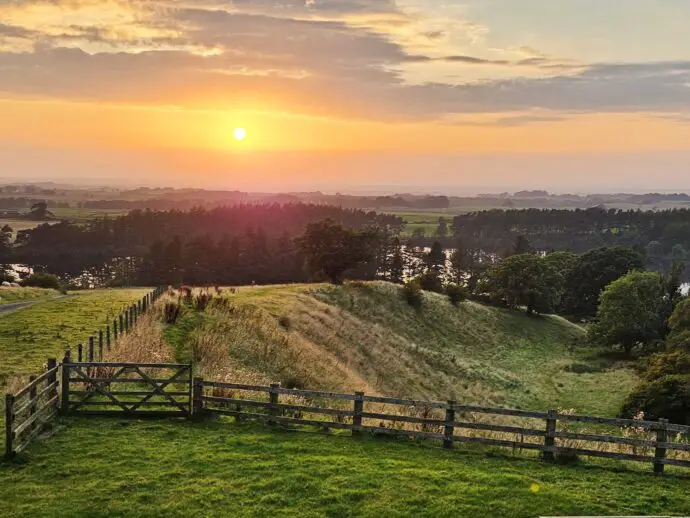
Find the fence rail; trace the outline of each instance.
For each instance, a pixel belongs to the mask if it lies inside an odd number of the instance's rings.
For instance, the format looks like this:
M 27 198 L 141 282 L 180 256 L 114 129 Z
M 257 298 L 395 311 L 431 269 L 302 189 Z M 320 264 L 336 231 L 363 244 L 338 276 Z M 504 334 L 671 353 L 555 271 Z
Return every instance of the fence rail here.
M 544 460 L 553 461 L 557 455 L 576 455 L 651 463 L 655 473 L 662 474 L 666 465 L 690 467 L 690 460 L 669 457 L 669 453 L 690 451 L 690 442 L 679 442 L 672 440 L 670 433 L 682 434 L 685 441 L 690 441 L 690 426 L 671 424 L 664 420 L 650 421 L 570 415 L 551 410 L 546 412 L 464 405 L 451 401 L 443 402 L 393 398 L 389 397 L 283 388 L 278 385 L 264 386 L 216 382 L 195 378 L 193 408 L 196 415 L 211 414 L 227 415 L 242 419 L 256 419 L 270 424 L 303 425 L 349 430 L 354 434 L 365 432 L 438 440 L 444 448 L 452 448 L 454 443 L 469 443 L 540 451 Z M 531 427 L 472 421 L 464 419 L 469 413 L 487 416 L 506 416 L 532 420 Z M 571 424 L 586 423 L 598 426 L 598 434 L 557 429 Z M 653 449 L 653 455 L 605 450 L 610 445 Z M 621 436 L 621 429 L 656 434 L 653 439 Z M 400 410 L 395 413 L 365 408 L 365 405 L 392 406 Z M 282 403 L 278 400 L 282 394 L 311 404 Z M 498 437 L 467 435 L 467 431 L 496 433 Z M 618 435 L 604 434 L 600 430 L 604 426 L 615 427 Z M 333 421 L 304 417 L 305 415 L 332 416 Z M 402 427 L 398 425 L 421 425 L 421 430 Z M 348 408 L 330 408 L 342 404 L 352 405 Z M 269 396 L 265 402 L 258 398 L 262 394 Z M 568 445 L 566 441 L 579 441 L 579 444 Z M 325 406 L 322 400 L 331 400 L 330 406 Z M 240 393 L 252 393 L 245 399 Z M 443 417 L 432 414 L 442 412 Z

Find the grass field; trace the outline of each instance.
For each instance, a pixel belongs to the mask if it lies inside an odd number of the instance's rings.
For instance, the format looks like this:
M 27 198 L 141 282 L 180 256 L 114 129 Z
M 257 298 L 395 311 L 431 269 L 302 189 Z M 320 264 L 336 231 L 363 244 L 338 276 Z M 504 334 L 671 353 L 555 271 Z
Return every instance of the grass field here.
M 243 288 L 235 295 L 228 295 L 233 306 L 208 309 L 202 314 L 188 310 L 175 325 L 165 331 L 166 338 L 175 346 L 178 360 L 186 361 L 193 356 L 203 356 L 202 369 L 209 378 L 228 377 L 236 380 L 246 375 L 246 382 L 279 382 L 308 388 L 351 392 L 357 390 L 394 396 L 437 400 L 456 399 L 467 403 L 500 405 L 532 409 L 569 408 L 592 415 L 615 415 L 628 392 L 636 382 L 636 376 L 626 365 L 608 361 L 586 346 L 584 329 L 557 317 L 535 317 L 469 302 L 454 308 L 444 296 L 426 293 L 422 311 L 411 309 L 402 298 L 399 287 L 385 283 L 352 283 L 338 287 L 322 285 Z
M 57 516 L 65 517 L 286 516 L 314 517 L 339 516 L 532 517 L 548 515 L 690 515 L 690 478 L 675 475 L 659 478 L 647 473 L 615 469 L 615 464 L 578 466 L 544 465 L 536 459 L 514 459 L 484 450 L 461 449 L 449 452 L 432 445 L 410 441 L 291 432 L 250 424 L 239 425 L 220 421 L 203 423 L 162 421 L 154 422 L 93 419 L 62 420 L 54 437 L 34 443 L 22 459 L 0 466 L 0 495 L 4 516 L 21 517 Z
M 29 287 L 16 288 L 10 287 L 4 287 L 0 286 L 0 305 L 18 302 L 32 301 L 51 298 L 59 295 L 58 291 L 50 289 L 35 288 Z

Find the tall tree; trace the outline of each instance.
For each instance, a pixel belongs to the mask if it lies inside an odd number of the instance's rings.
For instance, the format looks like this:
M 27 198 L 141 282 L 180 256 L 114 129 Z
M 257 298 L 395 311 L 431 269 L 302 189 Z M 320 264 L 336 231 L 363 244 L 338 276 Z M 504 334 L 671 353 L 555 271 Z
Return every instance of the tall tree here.
M 390 264 L 389 280 L 394 283 L 401 284 L 404 282 L 406 265 L 405 262 L 405 257 L 403 253 L 403 248 L 398 237 L 393 239 L 393 251 Z
M 581 318 L 590 318 L 596 315 L 600 294 L 609 284 L 632 270 L 644 270 L 644 263 L 642 255 L 633 249 L 624 247 L 609 247 L 596 249 L 579 256 L 566 278 L 563 305 L 563 312 Z
M 658 273 L 633 271 L 612 282 L 602 293 L 595 321 L 589 329 L 590 338 L 595 342 L 610 346 L 621 346 L 628 355 L 636 344 L 644 345 L 662 337 L 663 332 L 666 290 L 662 276 Z
M 370 232 L 355 232 L 345 228 L 329 219 L 323 221 L 309 224 L 304 234 L 298 241 L 299 246 L 306 260 L 309 270 L 315 275 L 325 275 L 334 284 L 340 284 L 346 271 L 357 267 L 374 259 L 375 253 L 374 249 L 376 236 Z
M 534 254 L 522 254 L 508 257 L 488 269 L 481 280 L 477 290 L 505 303 L 510 309 L 516 309 L 520 306 L 525 306 L 528 314 L 539 313 L 547 313 L 553 311 L 559 301 L 559 294 L 557 287 L 560 282 L 560 274 L 548 262 Z

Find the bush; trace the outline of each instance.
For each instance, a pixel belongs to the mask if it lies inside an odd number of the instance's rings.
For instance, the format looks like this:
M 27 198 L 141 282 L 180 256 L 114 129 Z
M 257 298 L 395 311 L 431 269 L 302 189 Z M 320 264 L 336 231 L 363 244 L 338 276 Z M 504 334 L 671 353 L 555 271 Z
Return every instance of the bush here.
M 620 417 L 633 418 L 639 411 L 643 411 L 647 420 L 656 420 L 660 418 L 665 418 L 676 424 L 690 425 L 690 376 L 676 375 L 670 375 L 642 384 L 631 393 L 624 403 Z
M 690 375 L 690 353 L 683 350 L 674 350 L 669 352 L 657 354 L 651 357 L 642 377 L 645 381 L 650 382 L 671 375 Z
M 33 287 L 60 290 L 60 282 L 57 276 L 51 274 L 43 273 L 34 273 L 22 281 L 20 285 L 27 287 Z
M 423 300 L 423 296 L 422 289 L 418 280 L 412 280 L 405 283 L 402 290 L 403 296 L 407 303 L 412 307 L 417 309 L 421 308 Z
M 14 276 L 5 271 L 0 271 L 0 283 L 5 282 L 13 283 L 15 280 Z
M 468 297 L 468 291 L 466 287 L 454 284 L 448 284 L 445 289 L 447 295 L 451 303 L 456 306 L 460 303 L 465 301 Z
M 443 285 L 440 277 L 437 273 L 433 272 L 428 272 L 423 274 L 418 277 L 418 281 L 421 289 L 427 291 L 438 293 L 443 293 L 444 291 Z
M 173 302 L 166 302 L 163 312 L 163 316 L 165 324 L 175 324 L 181 313 L 181 305 Z

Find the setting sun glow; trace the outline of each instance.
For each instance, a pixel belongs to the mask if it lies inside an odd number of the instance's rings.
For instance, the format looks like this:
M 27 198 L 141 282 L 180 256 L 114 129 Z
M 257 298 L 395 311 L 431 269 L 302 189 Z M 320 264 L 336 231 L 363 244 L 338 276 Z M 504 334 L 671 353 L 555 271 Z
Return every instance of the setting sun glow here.
M 245 139 L 247 135 L 246 129 L 242 128 L 237 128 L 233 131 L 233 135 L 236 140 L 241 141 Z

